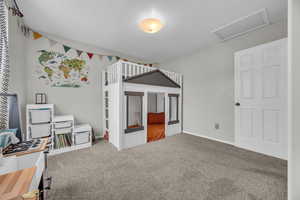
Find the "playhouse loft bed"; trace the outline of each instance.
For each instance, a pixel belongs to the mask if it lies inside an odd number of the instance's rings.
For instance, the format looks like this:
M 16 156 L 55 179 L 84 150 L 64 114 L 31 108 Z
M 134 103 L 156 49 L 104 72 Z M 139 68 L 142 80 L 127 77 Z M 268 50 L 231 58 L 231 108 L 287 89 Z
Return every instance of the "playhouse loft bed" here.
M 158 68 L 146 66 L 124 61 L 119 61 L 105 68 L 102 73 L 103 100 L 103 125 L 105 132 L 104 134 L 108 135 L 109 141 L 119 150 L 132 147 L 161 139 L 165 137 L 180 133 L 182 130 L 181 126 L 182 122 L 181 116 L 182 110 L 182 75 Z

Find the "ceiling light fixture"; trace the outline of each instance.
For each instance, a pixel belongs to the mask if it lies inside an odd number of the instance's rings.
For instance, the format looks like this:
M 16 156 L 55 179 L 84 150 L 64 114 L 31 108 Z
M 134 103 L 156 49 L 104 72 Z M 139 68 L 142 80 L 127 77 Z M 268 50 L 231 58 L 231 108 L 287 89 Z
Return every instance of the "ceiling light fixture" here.
M 163 24 L 160 19 L 154 18 L 145 18 L 147 19 L 143 19 L 139 24 L 140 29 L 145 32 L 148 33 L 155 33 L 161 30 L 163 26 Z

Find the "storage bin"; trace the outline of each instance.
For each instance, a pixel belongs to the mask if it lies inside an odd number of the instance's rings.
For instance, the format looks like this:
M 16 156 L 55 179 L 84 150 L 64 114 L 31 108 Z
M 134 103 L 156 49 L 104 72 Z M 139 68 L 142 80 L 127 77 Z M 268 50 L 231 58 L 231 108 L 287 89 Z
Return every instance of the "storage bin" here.
M 76 145 L 81 144 L 87 143 L 90 142 L 90 132 L 88 131 L 85 132 L 75 133 L 75 143 Z
M 67 134 L 72 133 L 72 128 L 63 128 L 59 129 L 55 129 L 54 131 L 56 135 L 61 134 Z
M 55 130 L 56 129 L 71 128 L 73 125 L 73 121 L 66 121 L 62 122 L 55 122 L 54 125 Z
M 49 109 L 30 109 L 29 111 L 30 123 L 33 124 L 50 123 L 51 121 L 51 110 Z
M 46 137 L 51 135 L 51 124 L 40 124 L 38 125 L 33 125 L 29 127 L 30 134 L 31 138 L 35 138 Z
M 92 131 L 92 127 L 88 124 L 78 124 L 80 125 L 76 125 L 74 128 L 74 132 L 76 133 L 85 132 L 91 131 L 90 132 Z

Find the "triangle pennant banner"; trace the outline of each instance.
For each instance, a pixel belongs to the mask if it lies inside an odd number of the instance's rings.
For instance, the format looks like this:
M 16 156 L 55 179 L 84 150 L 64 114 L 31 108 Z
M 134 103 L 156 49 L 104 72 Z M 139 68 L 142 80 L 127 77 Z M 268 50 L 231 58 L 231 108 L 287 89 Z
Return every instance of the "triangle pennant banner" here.
M 41 34 L 37 32 L 33 32 L 33 37 L 35 40 L 41 38 L 43 36 Z
M 108 60 L 111 61 L 112 61 L 113 57 L 114 56 L 107 56 Z
M 51 39 L 48 39 L 50 46 L 51 47 L 57 44 L 57 42 Z
M 36 40 L 42 37 L 43 37 L 43 35 L 37 32 L 32 32 L 33 36 L 33 39 Z M 121 58 L 118 56 L 106 56 L 107 58 L 110 62 L 114 59 L 117 61 L 119 61 Z M 50 46 L 51 47 L 57 44 L 58 42 L 54 40 L 47 38 L 49 42 Z M 70 49 L 71 51 L 71 47 L 70 47 L 66 45 L 62 45 L 65 52 L 66 54 Z M 76 49 L 77 56 L 80 57 L 82 55 L 83 51 L 81 50 Z M 94 55 L 94 53 L 86 52 L 86 53 L 90 60 Z M 101 61 L 102 60 L 103 60 L 104 55 L 97 54 L 97 55 Z M 121 60 L 128 61 L 127 59 L 123 59 Z
M 77 56 L 80 57 L 83 52 L 84 51 L 78 50 L 76 50 Z
M 87 52 L 87 54 L 90 60 L 91 58 L 92 60 L 92 58 L 94 54 L 92 53 Z
M 103 59 L 103 55 L 98 55 L 99 59 L 102 60 Z
M 66 54 L 71 48 L 71 47 L 64 45 L 63 46 L 63 47 Z

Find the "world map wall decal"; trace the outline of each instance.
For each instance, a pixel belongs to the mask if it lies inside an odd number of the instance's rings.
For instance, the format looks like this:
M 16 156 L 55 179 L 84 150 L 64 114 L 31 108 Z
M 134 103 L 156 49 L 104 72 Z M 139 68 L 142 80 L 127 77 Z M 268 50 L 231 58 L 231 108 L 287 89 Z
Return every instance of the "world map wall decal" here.
M 39 79 L 43 79 L 47 85 L 54 87 L 67 87 L 78 88 L 89 83 L 88 72 L 89 74 L 89 66 L 86 65 L 86 61 L 81 59 L 77 57 L 72 57 L 74 58 L 68 56 L 63 53 L 53 51 L 41 50 L 37 52 L 39 53 L 38 60 L 39 65 L 36 71 Z

